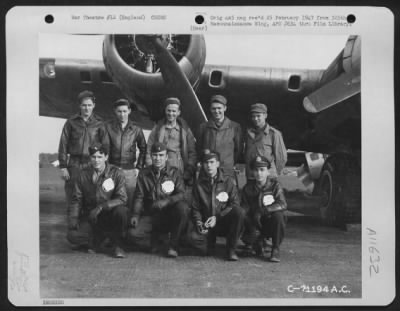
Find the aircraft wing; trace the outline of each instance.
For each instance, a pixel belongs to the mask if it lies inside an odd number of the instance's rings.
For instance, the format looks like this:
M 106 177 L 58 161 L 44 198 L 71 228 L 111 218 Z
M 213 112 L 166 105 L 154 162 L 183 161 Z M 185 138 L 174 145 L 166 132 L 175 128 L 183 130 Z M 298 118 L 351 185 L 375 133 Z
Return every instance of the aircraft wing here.
M 350 36 L 350 37 L 343 52 L 342 61 L 343 72 L 332 80 L 327 82 L 326 84 L 322 81 L 322 86 L 309 95 L 305 97 L 303 103 L 306 110 L 312 113 L 317 113 L 329 108 L 361 92 L 360 62 L 361 50 L 361 41 L 359 36 Z

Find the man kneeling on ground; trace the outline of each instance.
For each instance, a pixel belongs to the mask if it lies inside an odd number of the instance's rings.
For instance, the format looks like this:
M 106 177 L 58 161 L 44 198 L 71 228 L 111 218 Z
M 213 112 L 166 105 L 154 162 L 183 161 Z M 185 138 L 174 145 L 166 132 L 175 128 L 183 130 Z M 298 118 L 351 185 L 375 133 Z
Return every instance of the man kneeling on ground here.
M 193 246 L 204 254 L 211 254 L 215 251 L 216 237 L 221 235 L 226 236 L 226 252 L 227 260 L 232 261 L 237 261 L 236 248 L 237 244 L 242 228 L 245 214 L 239 203 L 237 188 L 232 177 L 224 174 L 223 170 L 219 169 L 220 161 L 219 153 L 214 151 L 205 150 L 202 159 L 202 169 L 193 187 L 192 218 L 195 229 L 190 233 Z
M 67 240 L 77 248 L 82 247 L 88 249 L 88 252 L 92 253 L 98 250 L 105 237 L 105 233 L 109 231 L 114 250 L 114 256 L 120 258 L 124 257 L 124 253 L 121 244 L 127 229 L 127 196 L 125 188 L 125 178 L 121 169 L 117 167 L 107 163 L 108 153 L 105 147 L 100 144 L 93 144 L 89 149 L 90 159 L 91 163 L 90 167 L 81 171 L 75 185 L 69 210 L 69 222 Z
M 176 167 L 169 167 L 167 164 L 167 148 L 163 143 L 157 142 L 151 146 L 151 151 L 152 165 L 140 171 L 137 182 L 132 211 L 131 223 L 132 229 L 129 230 L 128 237 L 131 243 L 141 246 L 148 243 L 150 237 L 150 249 L 153 254 L 159 252 L 159 241 L 161 233 L 170 233 L 169 246 L 167 256 L 173 258 L 178 257 L 179 242 L 186 230 L 189 210 L 188 205 L 184 199 L 185 188 L 183 178 L 181 174 Z
M 242 238 L 245 243 L 252 245 L 257 255 L 263 256 L 263 242 L 265 238 L 272 237 L 272 249 L 270 259 L 273 262 L 280 262 L 279 248 L 284 236 L 286 217 L 285 212 L 287 205 L 283 190 L 276 178 L 270 176 L 269 169 L 271 168 L 271 164 L 267 158 L 262 156 L 257 156 L 251 163 L 251 167 L 255 180 L 249 180 L 242 190 L 242 207 L 246 210 L 245 231 Z

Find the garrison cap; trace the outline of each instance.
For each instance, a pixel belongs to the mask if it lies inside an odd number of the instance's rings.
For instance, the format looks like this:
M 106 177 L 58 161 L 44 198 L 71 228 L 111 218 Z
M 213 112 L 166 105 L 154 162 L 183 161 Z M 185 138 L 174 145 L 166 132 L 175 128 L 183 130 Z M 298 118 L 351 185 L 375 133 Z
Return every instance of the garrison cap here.
M 120 106 L 128 106 L 126 107 L 131 108 L 131 106 L 130 102 L 126 99 L 119 99 L 117 100 L 113 103 L 113 105 L 114 109 Z
M 220 160 L 220 156 L 218 152 L 212 150 L 206 149 L 203 152 L 201 159 L 202 162 L 204 163 L 214 158 L 218 161 Z
M 271 164 L 269 160 L 266 157 L 262 156 L 257 156 L 251 161 L 250 165 L 251 169 L 253 169 L 261 167 L 267 167 L 269 169 L 271 168 Z
M 167 149 L 166 145 L 162 143 L 158 142 L 156 142 L 152 145 L 151 149 L 151 153 L 158 153 L 164 151 L 168 150 Z
M 181 103 L 179 99 L 175 97 L 168 97 L 170 98 L 166 98 L 164 102 L 164 107 L 165 109 L 168 105 L 172 104 L 175 104 L 179 106 L 180 108 L 181 104 Z
M 251 113 L 255 112 L 258 113 L 267 113 L 267 107 L 262 103 L 258 103 L 251 105 Z
M 86 98 L 92 98 L 93 102 L 95 98 L 94 93 L 88 90 L 83 90 L 85 91 L 80 92 L 77 97 L 78 103 L 80 104 L 83 99 Z
M 222 104 L 226 106 L 227 105 L 227 101 L 226 97 L 225 97 L 222 95 L 213 95 L 211 98 L 210 102 L 212 103 L 217 102 Z
M 106 147 L 100 143 L 93 143 L 88 149 L 90 155 L 92 155 L 99 151 L 101 153 L 107 155 L 108 153 L 108 151 Z

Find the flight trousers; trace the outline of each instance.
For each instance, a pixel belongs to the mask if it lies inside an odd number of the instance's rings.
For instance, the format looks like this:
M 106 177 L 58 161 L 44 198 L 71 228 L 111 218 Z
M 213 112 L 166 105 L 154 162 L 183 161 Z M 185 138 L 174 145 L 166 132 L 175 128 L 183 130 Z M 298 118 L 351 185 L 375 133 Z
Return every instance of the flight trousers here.
M 287 218 L 285 211 L 277 211 L 267 215 L 263 215 L 260 219 L 261 228 L 259 228 L 257 224 L 254 223 L 254 219 L 250 216 L 246 216 L 245 221 L 245 229 L 242 238 L 243 242 L 247 244 L 252 245 L 258 240 L 264 238 L 272 238 L 272 248 L 279 248 L 284 238 L 286 226 Z
M 113 242 L 116 246 L 121 246 L 122 242 L 126 235 L 128 222 L 128 212 L 126 206 L 118 206 L 109 211 L 103 211 L 98 215 L 96 224 L 90 224 L 87 217 L 83 217 L 79 222 L 79 228 L 76 230 L 69 229 L 67 235 L 67 239 L 73 246 L 92 247 L 96 247 L 106 237 L 110 237 Z
M 157 245 L 160 237 L 163 234 L 170 233 L 169 243 L 169 247 L 178 250 L 180 246 L 180 240 L 184 238 L 187 228 L 189 211 L 189 207 L 186 201 L 180 201 L 175 204 L 166 206 L 160 211 L 154 212 L 150 215 L 140 217 L 139 222 L 136 228 L 130 228 L 128 231 L 127 239 L 130 244 L 143 248 L 149 248 Z
M 239 207 L 234 207 L 230 212 L 222 217 L 217 217 L 217 222 L 214 228 L 208 229 L 208 233 L 204 234 L 200 234 L 197 230 L 195 224 L 190 231 L 190 240 L 192 247 L 201 252 L 201 254 L 207 254 L 208 250 L 212 250 L 215 248 L 216 240 L 217 236 L 221 236 L 226 237 L 226 245 L 227 251 L 232 250 L 236 250 L 237 244 L 241 234 L 243 230 L 244 221 L 245 217 L 245 213 L 243 209 Z

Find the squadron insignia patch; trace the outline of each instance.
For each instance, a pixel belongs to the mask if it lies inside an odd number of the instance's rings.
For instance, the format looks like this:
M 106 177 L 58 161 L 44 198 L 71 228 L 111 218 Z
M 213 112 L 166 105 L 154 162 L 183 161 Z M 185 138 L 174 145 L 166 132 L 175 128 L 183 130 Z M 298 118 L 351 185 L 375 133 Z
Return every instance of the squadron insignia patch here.
M 220 192 L 216 197 L 216 199 L 220 202 L 224 203 L 227 202 L 229 197 L 227 193 L 225 192 Z
M 105 180 L 102 185 L 102 189 L 106 192 L 108 192 L 114 189 L 115 185 L 112 179 L 110 178 L 109 178 Z
M 169 194 L 173 192 L 175 187 L 174 182 L 170 180 L 166 180 L 168 181 L 163 182 L 161 186 L 162 191 L 166 194 Z
M 270 205 L 275 202 L 274 197 L 272 195 L 268 194 L 266 195 L 264 195 L 263 198 L 263 205 L 266 206 Z

